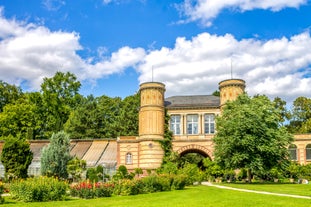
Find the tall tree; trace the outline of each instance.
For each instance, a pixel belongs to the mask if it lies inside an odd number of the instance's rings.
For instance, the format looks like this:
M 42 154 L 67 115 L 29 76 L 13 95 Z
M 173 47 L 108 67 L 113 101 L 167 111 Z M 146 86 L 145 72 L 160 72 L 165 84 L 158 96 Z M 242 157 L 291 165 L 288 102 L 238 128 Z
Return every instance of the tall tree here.
M 81 94 L 80 96 L 78 92 L 81 85 L 74 74 L 68 72 L 66 73 L 58 72 L 51 78 L 44 78 L 44 82 L 42 83 L 41 88 L 43 100 L 45 111 L 46 123 L 45 128 L 46 134 L 48 137 L 54 132 L 62 130 L 64 125 L 68 118 L 71 110 L 75 108 L 77 104 L 81 99 Z
M 5 137 L 12 134 L 15 138 L 18 134 L 27 139 L 34 139 L 37 132 L 41 129 L 40 115 L 37 110 L 37 106 L 35 104 L 31 103 L 29 99 L 25 96 L 21 98 L 13 103 L 8 104 L 3 108 L 3 112 L 0 115 L 0 137 Z
M 311 99 L 306 97 L 299 97 L 294 101 L 293 105 L 292 114 L 292 118 L 290 122 L 289 128 L 291 132 L 296 133 L 311 133 Z
M 52 135 L 49 145 L 47 147 L 43 148 L 41 158 L 41 171 L 42 175 L 53 176 L 55 176 L 59 178 L 66 178 L 68 177 L 67 166 L 68 163 L 71 158 L 70 153 L 70 142 L 69 135 L 62 131 Z
M 119 118 L 117 121 L 119 124 L 120 130 L 120 134 L 118 135 L 129 136 L 137 136 L 138 134 L 139 117 L 140 99 L 140 95 L 141 94 L 137 93 L 135 94 L 127 97 L 122 100 L 122 103 Z
M 4 146 L 2 151 L 1 158 L 1 162 L 3 163 L 5 170 L 5 174 L 8 179 L 25 178 L 27 177 L 27 172 L 28 168 L 31 163 L 33 158 L 33 154 L 31 150 L 30 149 L 30 144 L 24 139 L 20 137 L 16 138 L 10 135 L 10 136 L 6 137 Z
M 14 85 L 11 85 L 7 83 L 0 80 L 0 112 L 2 112 L 5 105 L 11 103 L 12 103 L 18 99 L 19 99 L 22 94 L 22 92 L 21 88 Z
M 222 115 L 216 119 L 217 133 L 214 138 L 215 148 L 214 155 L 217 163 L 226 169 L 231 169 L 244 168 L 248 169 L 249 180 L 250 180 L 252 172 L 262 173 L 267 171 L 281 163 L 284 163 L 288 157 L 287 146 L 292 142 L 293 138 L 280 123 L 280 111 L 276 109 L 274 104 L 265 96 L 258 96 L 251 98 L 245 94 L 238 96 L 237 101 L 228 102 L 224 108 Z

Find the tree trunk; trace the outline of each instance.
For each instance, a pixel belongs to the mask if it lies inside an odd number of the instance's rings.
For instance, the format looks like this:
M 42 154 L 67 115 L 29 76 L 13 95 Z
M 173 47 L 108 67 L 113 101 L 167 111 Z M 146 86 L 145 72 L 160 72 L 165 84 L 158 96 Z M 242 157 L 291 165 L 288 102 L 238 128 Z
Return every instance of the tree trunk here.
M 251 169 L 247 169 L 247 173 L 248 181 L 249 183 L 253 182 L 250 180 L 252 180 L 252 176 Z

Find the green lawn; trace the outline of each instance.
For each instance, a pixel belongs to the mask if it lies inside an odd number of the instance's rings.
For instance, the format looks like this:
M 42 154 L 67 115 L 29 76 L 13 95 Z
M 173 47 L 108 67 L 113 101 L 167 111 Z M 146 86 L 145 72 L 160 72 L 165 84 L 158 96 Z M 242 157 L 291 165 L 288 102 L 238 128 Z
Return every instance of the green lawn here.
M 149 194 L 133 196 L 114 196 L 110 198 L 106 198 L 89 200 L 71 200 L 58 202 L 36 203 L 21 203 L 10 200 L 6 197 L 6 203 L 1 206 L 18 207 L 30 206 L 33 207 L 107 207 L 174 207 L 244 207 L 274 207 L 278 206 L 295 207 L 302 207 L 311 206 L 311 200 L 276 196 L 250 193 L 221 189 L 205 186 L 197 186 L 195 187 L 189 187 L 184 190 Z M 283 185 L 275 185 L 271 188 L 277 187 L 282 188 Z
M 220 185 L 236 188 L 253 190 L 271 192 L 275 193 L 290 194 L 306 196 L 310 196 L 311 198 L 311 184 L 264 184 L 240 184 L 234 183 L 230 184 L 226 183 L 228 184 L 222 184 Z

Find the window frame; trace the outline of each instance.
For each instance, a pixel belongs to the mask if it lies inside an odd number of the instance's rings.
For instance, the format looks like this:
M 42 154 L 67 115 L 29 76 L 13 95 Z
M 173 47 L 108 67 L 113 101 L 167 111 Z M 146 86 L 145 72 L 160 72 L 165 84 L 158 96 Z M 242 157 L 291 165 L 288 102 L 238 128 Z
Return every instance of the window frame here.
M 186 117 L 187 133 L 189 135 L 197 135 L 199 132 L 199 115 L 197 114 L 188 114 Z M 195 122 L 194 117 L 196 117 L 196 121 Z M 189 119 L 191 116 L 191 120 Z
M 172 131 L 174 135 L 181 135 L 181 115 L 177 114 L 172 114 L 174 115 L 170 115 L 170 131 Z M 177 122 L 177 119 L 173 119 L 173 117 L 179 118 L 179 122 Z M 179 133 L 177 133 L 178 131 L 179 129 Z
M 291 144 L 288 148 L 289 156 L 290 160 L 295 161 L 299 160 L 298 159 L 298 149 L 296 145 L 295 144 Z M 294 153 L 295 155 L 293 158 Z
M 307 144 L 306 147 L 305 151 L 306 155 L 306 159 L 307 161 L 311 161 L 311 144 Z
M 128 165 L 132 165 L 133 163 L 133 157 L 132 153 L 128 152 L 127 154 L 126 152 L 125 159 L 125 164 Z
M 205 115 L 204 113 L 204 134 L 215 134 L 215 114 L 210 113 L 206 113 Z M 206 117 L 209 117 L 207 121 Z M 212 121 L 211 119 L 212 116 Z

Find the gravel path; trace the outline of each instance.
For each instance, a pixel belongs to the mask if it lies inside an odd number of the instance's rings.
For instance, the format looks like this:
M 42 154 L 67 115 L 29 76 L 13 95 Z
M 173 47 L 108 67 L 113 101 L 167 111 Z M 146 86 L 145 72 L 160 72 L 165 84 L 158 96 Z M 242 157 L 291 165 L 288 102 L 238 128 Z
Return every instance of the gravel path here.
M 209 182 L 202 182 L 202 186 L 203 185 L 219 188 L 231 190 L 246 192 L 248 192 L 260 194 L 274 195 L 279 196 L 289 197 L 305 199 L 311 199 L 311 197 L 307 196 L 294 195 L 288 194 L 274 193 L 262 191 L 251 190 L 235 188 L 226 186 L 216 185 L 213 184 Z

